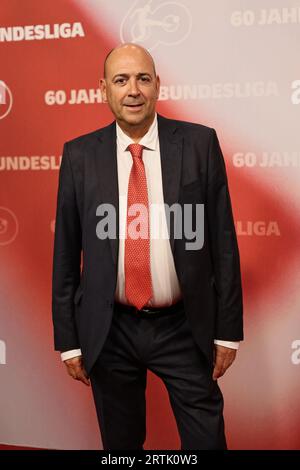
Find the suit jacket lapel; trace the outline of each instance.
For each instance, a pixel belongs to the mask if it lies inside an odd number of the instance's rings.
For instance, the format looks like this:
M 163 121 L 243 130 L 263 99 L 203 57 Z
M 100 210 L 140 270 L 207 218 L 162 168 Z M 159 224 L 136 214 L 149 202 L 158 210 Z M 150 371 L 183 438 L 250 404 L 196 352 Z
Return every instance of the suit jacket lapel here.
M 116 222 L 116 238 L 109 238 L 113 260 L 116 266 L 118 259 L 119 235 L 119 195 L 118 184 L 117 161 L 116 136 L 116 122 L 114 121 L 108 126 L 100 131 L 98 135 L 99 144 L 96 154 L 96 162 L 97 174 L 100 175 L 101 199 L 105 204 L 110 204 L 115 208 Z
M 175 121 L 163 117 L 158 114 L 158 127 L 160 147 L 161 161 L 164 202 L 169 207 L 173 204 L 178 202 L 180 185 L 182 156 L 182 136 L 176 133 L 177 126 Z M 174 254 L 174 230 L 169 230 L 170 243 L 173 254 Z

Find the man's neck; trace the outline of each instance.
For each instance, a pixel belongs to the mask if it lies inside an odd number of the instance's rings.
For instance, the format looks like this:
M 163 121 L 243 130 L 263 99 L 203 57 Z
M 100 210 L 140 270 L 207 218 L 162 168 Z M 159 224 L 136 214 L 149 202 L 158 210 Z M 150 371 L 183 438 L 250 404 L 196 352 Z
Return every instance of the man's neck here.
M 133 125 L 129 125 L 123 121 L 117 121 L 118 124 L 124 133 L 129 137 L 136 143 L 138 143 L 146 133 L 147 133 L 153 122 L 155 117 L 155 113 L 154 116 L 148 121 L 142 124 L 139 124 L 135 126 Z

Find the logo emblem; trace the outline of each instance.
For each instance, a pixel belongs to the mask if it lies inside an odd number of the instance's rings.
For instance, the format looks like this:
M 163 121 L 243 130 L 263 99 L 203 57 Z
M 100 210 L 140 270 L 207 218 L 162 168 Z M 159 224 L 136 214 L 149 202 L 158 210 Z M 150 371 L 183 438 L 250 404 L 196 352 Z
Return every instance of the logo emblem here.
M 160 44 L 171 46 L 176 45 L 184 41 L 191 31 L 192 21 L 191 14 L 187 7 L 180 3 L 175 1 L 166 1 L 155 7 L 152 6 L 153 0 L 137 0 L 133 5 L 124 18 L 120 27 L 120 37 L 122 42 L 133 42 L 141 45 L 149 50 L 153 50 Z
M 6 117 L 9 113 L 11 111 L 13 100 L 11 91 L 4 81 L 0 80 L 0 119 L 2 119 Z
M 18 232 L 19 226 L 17 219 L 14 213 L 10 210 L 4 207 L 0 207 L 0 245 L 6 245 L 14 241 L 16 237 Z

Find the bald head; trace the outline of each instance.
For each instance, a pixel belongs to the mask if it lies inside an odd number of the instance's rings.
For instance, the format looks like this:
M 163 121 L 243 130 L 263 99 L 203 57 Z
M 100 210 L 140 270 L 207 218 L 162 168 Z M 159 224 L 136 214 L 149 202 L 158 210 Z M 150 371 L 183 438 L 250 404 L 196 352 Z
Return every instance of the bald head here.
M 108 71 L 110 63 L 116 58 L 120 57 L 121 54 L 131 54 L 143 56 L 148 61 L 150 61 L 153 69 L 154 76 L 156 76 L 156 72 L 155 65 L 153 58 L 149 52 L 146 49 L 139 45 L 131 43 L 124 43 L 117 46 L 110 51 L 106 56 L 104 62 L 104 68 L 103 72 L 104 74 L 104 78 L 107 78 Z

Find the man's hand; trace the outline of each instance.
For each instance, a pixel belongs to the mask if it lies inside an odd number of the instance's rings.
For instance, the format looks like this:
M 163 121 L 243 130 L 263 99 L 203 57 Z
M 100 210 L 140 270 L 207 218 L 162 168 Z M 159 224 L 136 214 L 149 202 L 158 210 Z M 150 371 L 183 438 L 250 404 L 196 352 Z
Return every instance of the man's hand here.
M 65 360 L 64 362 L 67 368 L 68 374 L 76 380 L 80 380 L 81 381 L 88 386 L 90 386 L 90 381 L 85 370 L 83 366 L 82 356 L 78 356 L 73 358 Z
M 219 377 L 223 376 L 226 371 L 233 362 L 235 359 L 237 350 L 235 349 L 230 348 L 215 344 L 214 370 L 213 371 L 213 380 L 217 380 Z

